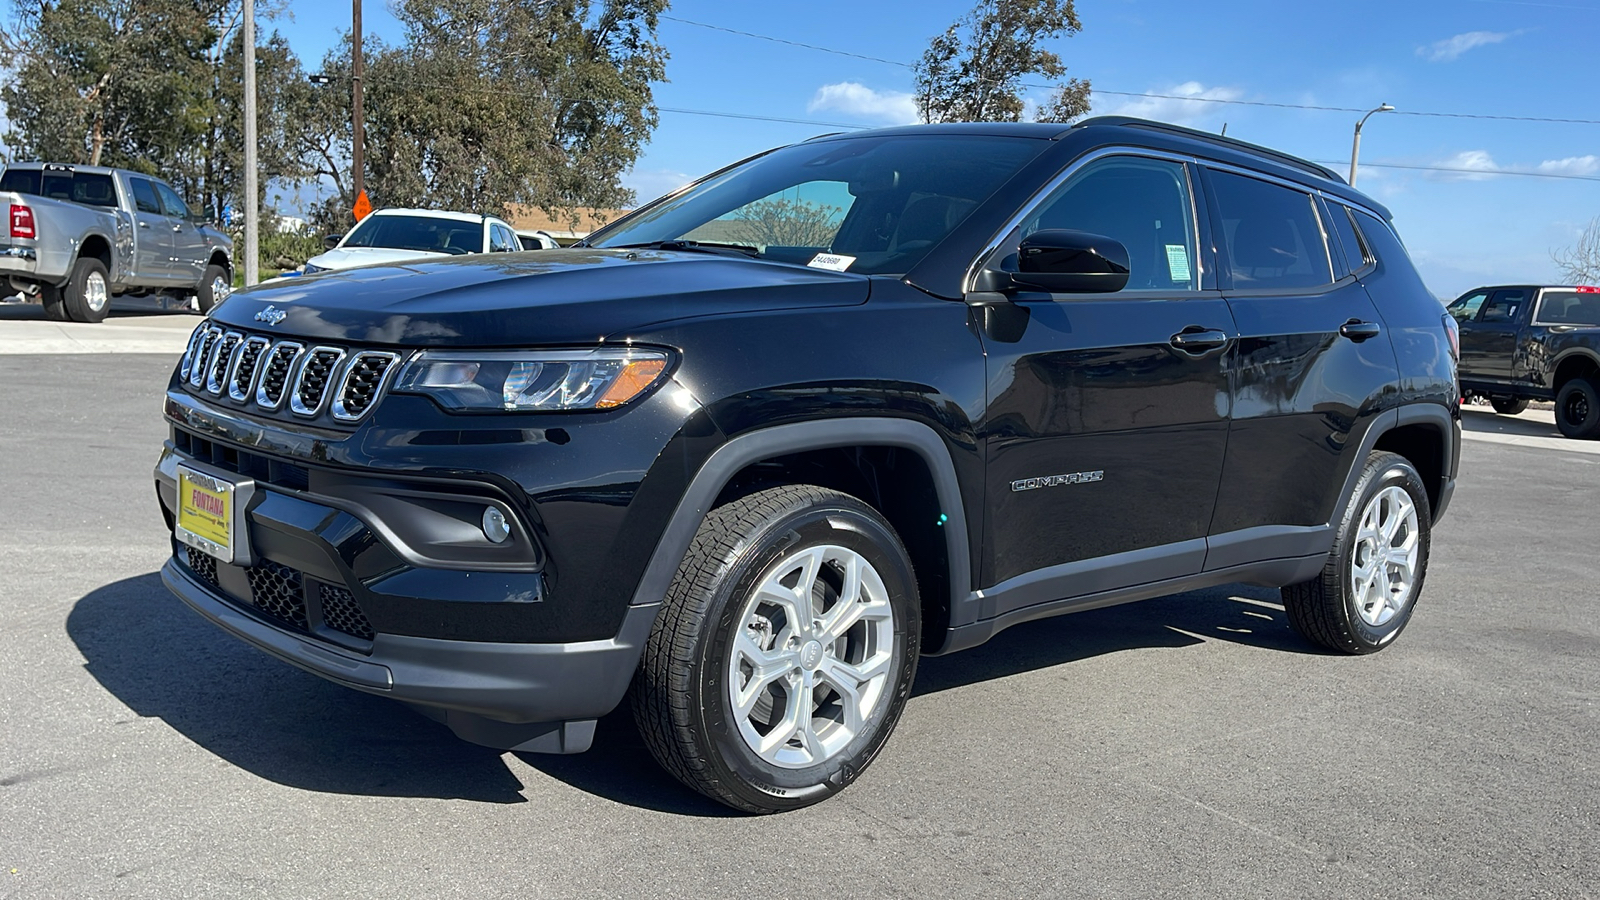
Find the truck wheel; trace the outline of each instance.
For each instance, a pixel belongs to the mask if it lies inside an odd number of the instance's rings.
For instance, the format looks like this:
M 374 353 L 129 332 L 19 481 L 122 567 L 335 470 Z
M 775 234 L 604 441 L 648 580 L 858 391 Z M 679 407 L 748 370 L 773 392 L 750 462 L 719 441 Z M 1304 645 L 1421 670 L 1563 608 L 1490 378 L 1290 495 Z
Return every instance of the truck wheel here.
M 1592 439 L 1600 437 L 1600 393 L 1594 380 L 1578 376 L 1566 382 L 1557 393 L 1555 408 L 1556 424 L 1565 437 L 1577 439 Z
M 47 319 L 54 321 L 69 321 L 62 290 L 58 287 L 49 285 L 40 285 L 39 299 Z
M 231 293 L 232 283 L 227 270 L 221 266 L 210 265 L 205 270 L 195 292 L 200 313 L 207 314 Z
M 108 312 L 111 295 L 107 270 L 103 263 L 94 258 L 80 258 L 75 263 L 69 280 L 62 290 L 66 315 L 70 320 L 85 323 L 96 323 L 104 320 Z
M 633 707 L 640 731 L 655 758 L 679 780 L 708 797 L 749 813 L 779 812 L 815 804 L 849 785 L 873 761 L 897 722 L 913 684 L 920 636 L 920 606 L 911 563 L 894 530 L 877 512 L 854 497 L 815 486 L 799 485 L 766 489 L 711 510 L 696 533 L 657 618 L 633 686 Z
M 1516 415 L 1526 410 L 1529 405 L 1529 401 L 1523 398 L 1503 397 L 1491 397 L 1490 402 L 1496 413 L 1508 415 Z
M 1306 639 L 1334 650 L 1352 654 L 1374 653 L 1389 645 L 1409 621 L 1424 580 L 1429 553 L 1431 510 L 1423 482 L 1411 463 L 1397 454 L 1379 451 L 1369 456 L 1342 517 L 1332 550 L 1320 577 L 1281 589 L 1281 595 L 1291 626 Z

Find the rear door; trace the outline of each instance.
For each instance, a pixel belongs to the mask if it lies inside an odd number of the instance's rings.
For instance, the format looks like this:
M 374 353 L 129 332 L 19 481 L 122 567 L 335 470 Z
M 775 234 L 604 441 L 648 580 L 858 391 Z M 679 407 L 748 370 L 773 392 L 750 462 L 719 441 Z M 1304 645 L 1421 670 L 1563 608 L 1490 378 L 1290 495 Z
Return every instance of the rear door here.
M 171 225 L 172 245 L 172 259 L 171 270 L 176 282 L 187 285 L 198 285 L 208 260 L 209 248 L 203 233 L 197 224 L 191 220 L 190 211 L 185 203 L 172 188 L 162 182 L 154 182 L 163 209 Z
M 1227 358 L 1236 332 L 1226 302 L 1204 280 L 1190 166 L 1181 160 L 1128 152 L 1086 162 L 1022 219 L 988 265 L 1012 271 L 1019 241 L 1037 229 L 1066 228 L 1109 236 L 1129 251 L 1131 272 L 1127 289 L 1113 294 L 1020 293 L 985 310 L 982 323 L 990 386 L 986 424 L 988 502 L 982 583 L 994 587 L 983 615 L 991 616 L 1034 603 L 1189 575 L 1200 571 L 1227 438 L 1229 391 Z
M 175 282 L 177 277 L 173 270 L 173 222 L 164 214 L 154 183 L 148 178 L 129 177 L 129 186 L 134 205 L 133 216 L 136 231 L 134 263 L 135 283 L 142 285 L 165 285 Z
M 1218 235 L 1219 275 L 1240 334 L 1234 366 L 1233 415 L 1206 568 L 1211 571 L 1264 558 L 1302 555 L 1315 547 L 1316 527 L 1327 524 L 1338 492 L 1366 429 L 1377 416 L 1384 393 L 1397 379 L 1397 361 L 1378 310 L 1342 256 L 1336 270 L 1323 205 L 1306 188 L 1241 171 L 1208 167 L 1205 171 L 1214 232 Z
M 1467 375 L 1470 371 L 1472 379 L 1498 382 L 1509 382 L 1521 326 L 1532 303 L 1534 290 L 1528 287 L 1495 289 L 1475 317 L 1461 328 L 1462 374 Z

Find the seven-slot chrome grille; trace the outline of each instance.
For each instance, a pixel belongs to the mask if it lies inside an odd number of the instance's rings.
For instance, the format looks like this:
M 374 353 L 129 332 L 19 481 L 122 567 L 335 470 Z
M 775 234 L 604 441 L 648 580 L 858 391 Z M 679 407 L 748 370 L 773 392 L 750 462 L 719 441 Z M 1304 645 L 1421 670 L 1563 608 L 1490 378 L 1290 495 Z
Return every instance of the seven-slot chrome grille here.
M 371 410 L 393 373 L 399 368 L 400 356 L 393 352 L 307 344 L 293 340 L 277 340 L 211 325 L 195 330 L 181 361 L 180 377 L 192 390 L 260 410 L 289 412 L 294 417 L 312 419 L 326 415 L 343 424 L 355 423 Z

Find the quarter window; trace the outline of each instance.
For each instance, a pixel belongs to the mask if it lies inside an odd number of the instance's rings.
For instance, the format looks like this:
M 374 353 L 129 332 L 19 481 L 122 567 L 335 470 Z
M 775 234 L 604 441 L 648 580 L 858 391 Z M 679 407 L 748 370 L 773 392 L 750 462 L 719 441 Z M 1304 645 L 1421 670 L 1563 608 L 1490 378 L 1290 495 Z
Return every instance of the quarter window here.
M 1326 206 L 1333 234 L 1337 236 L 1337 242 L 1340 246 L 1350 272 L 1359 273 L 1372 263 L 1371 256 L 1360 237 L 1351 218 L 1353 214 L 1349 209 L 1341 204 L 1329 201 Z
M 1334 281 L 1325 237 L 1310 194 L 1251 178 L 1212 170 L 1211 177 L 1224 233 L 1225 261 L 1236 289 L 1298 289 L 1322 287 Z
M 1113 157 L 1088 164 L 1045 200 L 1023 224 L 1019 239 L 1043 229 L 1069 229 L 1106 236 L 1122 243 L 1129 254 L 1130 276 L 1126 290 L 1197 290 L 1199 278 L 1190 191 L 1186 170 L 1182 163 L 1136 157 Z

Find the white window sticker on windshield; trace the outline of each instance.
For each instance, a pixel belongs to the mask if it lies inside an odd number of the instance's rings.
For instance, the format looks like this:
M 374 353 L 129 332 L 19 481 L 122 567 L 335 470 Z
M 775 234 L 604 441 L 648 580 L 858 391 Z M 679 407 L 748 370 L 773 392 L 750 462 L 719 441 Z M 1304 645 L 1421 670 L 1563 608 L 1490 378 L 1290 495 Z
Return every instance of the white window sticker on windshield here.
M 848 270 L 855 261 L 857 257 L 825 253 L 818 253 L 807 265 L 811 267 L 825 269 L 830 271 L 843 272 Z
M 1191 278 L 1189 262 L 1186 247 L 1182 245 L 1175 245 L 1167 244 L 1166 249 L 1167 258 L 1171 280 L 1175 282 L 1189 282 Z

